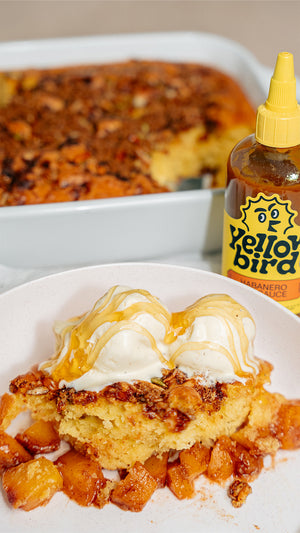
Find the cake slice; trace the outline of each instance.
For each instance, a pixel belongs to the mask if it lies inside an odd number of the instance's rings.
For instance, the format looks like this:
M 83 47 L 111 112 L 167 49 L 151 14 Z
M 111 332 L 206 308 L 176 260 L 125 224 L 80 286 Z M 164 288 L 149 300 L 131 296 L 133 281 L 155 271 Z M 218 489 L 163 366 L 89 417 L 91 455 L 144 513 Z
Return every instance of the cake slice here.
M 152 454 L 161 455 L 166 452 L 190 448 L 197 442 L 210 448 L 220 436 L 231 436 L 245 423 L 255 400 L 270 377 L 271 365 L 253 357 L 254 324 L 251 316 L 243 307 L 226 295 L 210 295 L 199 300 L 182 312 L 172 313 L 156 298 L 147 291 L 117 286 L 110 289 L 85 315 L 54 324 L 58 344 L 53 357 L 25 375 L 18 376 L 11 382 L 10 389 L 19 405 L 30 410 L 34 419 L 53 422 L 61 438 L 67 441 L 78 451 L 95 459 L 108 470 L 130 468 L 137 462 L 144 463 Z

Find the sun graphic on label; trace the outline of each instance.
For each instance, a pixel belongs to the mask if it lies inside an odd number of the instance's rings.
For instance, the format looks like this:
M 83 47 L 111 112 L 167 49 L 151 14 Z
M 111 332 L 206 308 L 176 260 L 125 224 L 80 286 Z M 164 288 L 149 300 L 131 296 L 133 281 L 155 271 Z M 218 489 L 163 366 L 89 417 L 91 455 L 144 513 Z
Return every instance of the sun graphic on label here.
M 241 207 L 243 215 L 242 223 L 247 227 L 248 232 L 250 228 L 255 228 L 264 233 L 277 233 L 284 234 L 293 227 L 292 223 L 293 219 L 297 216 L 297 212 L 292 210 L 290 200 L 282 201 L 278 195 L 268 196 L 261 193 L 254 199 L 248 197 L 246 205 Z

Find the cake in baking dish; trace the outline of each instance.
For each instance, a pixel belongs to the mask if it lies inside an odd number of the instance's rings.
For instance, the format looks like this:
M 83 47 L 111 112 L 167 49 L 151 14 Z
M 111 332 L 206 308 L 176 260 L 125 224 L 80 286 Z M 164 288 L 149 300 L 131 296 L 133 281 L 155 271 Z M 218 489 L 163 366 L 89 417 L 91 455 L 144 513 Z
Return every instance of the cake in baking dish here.
M 225 74 L 207 66 L 196 64 L 149 61 L 129 61 L 121 63 L 71 67 L 43 70 L 27 70 L 0 74 L 0 206 L 47 203 L 145 194 L 176 190 L 181 179 L 202 175 L 209 176 L 210 186 L 223 186 L 225 182 L 225 168 L 229 152 L 240 139 L 254 131 L 255 113 L 248 99 L 234 80 Z
M 143 463 L 151 456 L 174 450 L 190 448 L 197 442 L 209 448 L 220 436 L 230 436 L 245 423 L 257 396 L 262 392 L 263 384 L 269 380 L 271 366 L 253 357 L 253 343 L 255 327 L 252 317 L 243 307 L 226 295 L 212 295 L 204 297 L 183 311 L 171 314 L 159 300 L 146 291 L 117 286 L 111 289 L 83 316 L 55 324 L 57 342 L 54 356 L 32 371 L 13 380 L 10 389 L 18 403 L 29 409 L 35 419 L 54 422 L 60 436 L 80 452 L 91 457 L 108 470 L 131 468 L 137 461 Z

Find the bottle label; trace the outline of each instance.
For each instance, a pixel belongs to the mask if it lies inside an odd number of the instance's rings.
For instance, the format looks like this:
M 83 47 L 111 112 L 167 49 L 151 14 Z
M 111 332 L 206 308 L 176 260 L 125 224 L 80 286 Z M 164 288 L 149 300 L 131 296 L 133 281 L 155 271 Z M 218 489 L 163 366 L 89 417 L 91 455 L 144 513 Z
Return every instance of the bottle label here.
M 290 200 L 282 200 L 277 193 L 267 197 L 264 193 L 260 193 L 254 198 L 248 197 L 245 205 L 241 206 L 241 218 L 237 219 L 230 217 L 225 210 L 224 219 L 223 254 L 222 274 L 258 290 L 276 300 L 296 314 L 300 314 L 300 226 L 295 223 L 295 219 L 298 215 L 297 211 L 293 210 Z

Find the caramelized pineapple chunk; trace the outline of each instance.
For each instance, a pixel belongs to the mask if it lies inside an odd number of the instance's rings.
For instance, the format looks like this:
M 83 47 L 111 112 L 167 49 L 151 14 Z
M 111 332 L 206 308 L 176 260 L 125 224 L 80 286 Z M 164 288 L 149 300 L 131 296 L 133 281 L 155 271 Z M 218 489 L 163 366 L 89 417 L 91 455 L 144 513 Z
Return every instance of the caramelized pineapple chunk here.
M 29 428 L 22 433 L 18 433 L 15 438 L 25 448 L 32 454 L 36 454 L 47 453 L 52 452 L 58 449 L 60 445 L 60 439 L 51 422 L 40 420 L 31 425 Z
M 212 449 L 207 471 L 207 476 L 212 480 L 217 482 L 221 482 L 226 480 L 233 474 L 234 470 L 234 466 L 233 461 L 231 456 L 232 448 L 232 442 L 229 437 L 223 436 L 218 439 Z
M 186 477 L 186 472 L 184 467 L 178 461 L 174 461 L 168 465 L 167 478 L 166 483 L 169 488 L 178 499 L 191 499 L 194 495 L 194 484 L 190 479 Z
M 62 489 L 63 482 L 62 477 L 54 464 L 49 460 L 44 457 L 40 457 L 19 465 L 8 470 L 3 475 L 3 488 L 7 495 L 8 500 L 14 508 L 20 508 L 26 511 L 29 511 L 39 506 L 46 505 L 56 492 Z
M 207 476 L 211 479 L 217 482 L 221 482 L 226 480 L 233 474 L 242 481 L 252 481 L 258 476 L 263 467 L 263 458 L 261 454 L 250 453 L 247 449 L 237 442 L 226 436 L 222 436 L 217 441 L 212 450 L 210 461 L 208 467 Z
M 161 456 L 153 455 L 145 461 L 144 466 L 157 482 L 158 489 L 165 486 L 167 471 L 168 458 L 169 456 L 168 452 L 164 452 Z
M 0 471 L 1 473 L 4 469 L 12 467 L 28 461 L 32 459 L 32 457 L 17 440 L 12 437 L 3 431 L 0 431 Z
M 300 400 L 291 400 L 281 406 L 275 426 L 276 428 L 276 433 L 283 449 L 294 449 L 300 447 Z
M 179 455 L 180 463 L 184 468 L 187 477 L 192 481 L 207 470 L 210 458 L 210 449 L 204 446 L 199 443 L 195 443 L 191 448 L 181 451 Z
M 110 501 L 122 509 L 137 512 L 141 511 L 149 500 L 157 487 L 157 482 L 148 471 L 141 463 L 136 462 L 130 470 L 125 478 L 119 482 L 115 489 L 112 492 Z
M 106 481 L 103 475 L 101 467 L 98 463 L 74 450 L 71 450 L 58 458 L 55 463 L 57 466 L 63 478 L 63 490 L 68 497 L 76 501 L 79 505 L 86 506 L 92 505 L 99 491 L 106 486 Z
M 234 468 L 234 474 L 241 480 L 248 481 L 252 481 L 258 476 L 261 471 L 263 467 L 263 459 L 261 455 L 258 456 L 250 454 L 244 447 L 237 443 L 233 443 L 231 455 L 233 460 Z
M 25 406 L 21 399 L 11 394 L 5 393 L 0 398 L 0 429 L 5 430 L 16 417 L 19 413 L 25 410 Z

